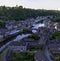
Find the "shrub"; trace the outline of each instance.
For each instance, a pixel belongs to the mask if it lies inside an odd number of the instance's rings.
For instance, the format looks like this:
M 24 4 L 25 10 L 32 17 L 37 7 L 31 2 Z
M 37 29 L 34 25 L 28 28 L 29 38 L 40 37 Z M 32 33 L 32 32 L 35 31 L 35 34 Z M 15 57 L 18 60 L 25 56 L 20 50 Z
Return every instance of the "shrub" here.
M 28 37 L 31 38 L 35 40 L 39 40 L 40 39 L 39 35 L 33 34 L 30 36 Z
M 60 22 L 60 17 L 58 17 L 54 19 L 54 22 Z
M 58 38 L 59 36 L 60 38 L 60 32 L 56 32 L 52 35 L 51 40 Z

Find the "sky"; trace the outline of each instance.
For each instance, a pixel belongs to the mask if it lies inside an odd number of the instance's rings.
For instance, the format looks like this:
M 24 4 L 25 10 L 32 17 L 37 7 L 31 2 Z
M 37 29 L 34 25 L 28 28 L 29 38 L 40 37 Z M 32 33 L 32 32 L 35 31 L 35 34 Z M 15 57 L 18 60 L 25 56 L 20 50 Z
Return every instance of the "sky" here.
M 10 7 L 14 6 L 18 5 L 18 6 L 22 5 L 23 7 L 27 8 L 40 9 L 45 9 L 52 10 L 50 9 L 56 10 L 60 10 L 60 0 L 0 0 L 0 6 L 5 6 L 3 5 L 8 6 L 12 6 Z

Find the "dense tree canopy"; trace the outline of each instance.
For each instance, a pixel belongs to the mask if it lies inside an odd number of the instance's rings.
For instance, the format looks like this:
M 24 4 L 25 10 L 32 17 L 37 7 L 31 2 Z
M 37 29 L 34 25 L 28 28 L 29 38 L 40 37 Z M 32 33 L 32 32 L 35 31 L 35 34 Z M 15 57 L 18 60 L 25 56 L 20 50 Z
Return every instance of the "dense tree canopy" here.
M 0 27 L 5 27 L 5 24 L 7 23 L 3 22 L 0 22 Z
M 40 16 L 53 15 L 60 15 L 60 11 L 52 10 L 48 10 L 40 9 L 34 10 L 36 9 L 23 8 L 23 6 L 10 7 L 0 6 L 0 19 L 5 20 L 21 20 L 29 18 L 37 18 L 35 17 Z
M 56 22 L 60 22 L 60 16 L 57 17 L 52 21 Z
M 53 40 L 59 37 L 60 37 L 60 32 L 54 32 L 54 33 L 51 38 L 51 40 Z

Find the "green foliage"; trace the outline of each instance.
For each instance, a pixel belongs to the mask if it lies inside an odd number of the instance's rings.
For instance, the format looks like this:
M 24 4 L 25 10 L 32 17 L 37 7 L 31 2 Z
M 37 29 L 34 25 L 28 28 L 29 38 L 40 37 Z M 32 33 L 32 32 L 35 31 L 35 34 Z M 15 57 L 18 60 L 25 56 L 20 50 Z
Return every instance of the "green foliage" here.
M 13 56 L 15 59 L 11 61 L 34 61 L 34 52 L 15 52 L 14 51 Z
M 58 56 L 56 57 L 55 58 L 56 61 L 60 61 L 60 56 Z
M 60 22 L 60 17 L 58 17 L 54 19 L 54 22 Z
M 5 27 L 5 22 L 0 22 L 0 27 Z
M 56 54 L 58 55 L 54 55 L 54 57 L 55 61 L 60 61 L 60 54 Z
M 60 37 L 60 32 L 56 32 L 52 35 L 51 40 L 57 39 L 56 38 Z
M 26 53 L 20 52 L 22 53 L 15 52 L 13 53 L 14 57 L 18 58 L 19 57 L 23 58 L 21 57 L 26 56 Z
M 38 16 L 42 16 L 51 15 L 55 15 L 53 16 L 57 15 L 56 16 L 60 15 L 60 11 L 51 10 L 47 10 L 39 9 L 37 10 L 33 9 L 23 8 L 23 6 L 10 7 L 0 6 L 0 19 L 5 20 L 23 20 L 29 18 L 36 18 Z
M 40 39 L 39 35 L 33 34 L 30 36 L 28 37 L 31 38 L 35 40 L 39 40 Z

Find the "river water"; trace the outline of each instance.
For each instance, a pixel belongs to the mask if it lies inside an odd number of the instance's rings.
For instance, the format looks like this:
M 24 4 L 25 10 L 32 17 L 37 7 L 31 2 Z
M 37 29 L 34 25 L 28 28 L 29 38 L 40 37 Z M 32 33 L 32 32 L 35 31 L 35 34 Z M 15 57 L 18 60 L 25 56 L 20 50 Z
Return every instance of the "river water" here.
M 32 34 L 21 34 L 23 35 L 18 35 L 15 39 L 7 43 L 0 48 L 0 52 L 13 41 L 18 41 L 22 39 L 31 35 Z M 33 32 L 34 33 L 38 31 L 33 29 L 38 29 L 40 27 L 44 27 L 44 24 L 42 23 L 38 24 L 34 24 L 33 27 L 32 33 Z M 14 34 L 20 31 L 21 30 L 14 30 L 10 32 L 10 35 Z
M 33 27 L 35 29 L 39 29 L 37 28 L 42 27 L 46 26 L 42 23 L 38 23 L 40 24 L 34 24 Z

